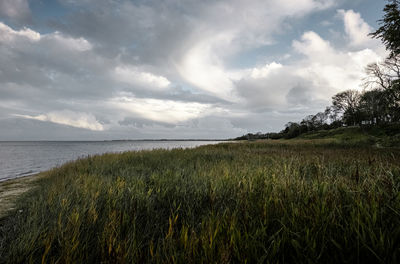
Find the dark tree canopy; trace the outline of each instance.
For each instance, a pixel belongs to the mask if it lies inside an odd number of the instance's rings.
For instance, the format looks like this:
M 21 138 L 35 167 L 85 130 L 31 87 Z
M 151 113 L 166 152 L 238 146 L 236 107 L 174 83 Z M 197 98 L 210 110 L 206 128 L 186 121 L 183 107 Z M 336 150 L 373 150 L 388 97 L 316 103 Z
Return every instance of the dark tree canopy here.
M 391 57 L 400 54 L 400 8 L 399 10 L 400 4 L 400 0 L 388 0 L 389 3 L 385 6 L 384 10 L 385 14 L 383 19 L 379 20 L 381 27 L 370 35 L 375 38 L 380 39 L 386 47 L 391 53 Z

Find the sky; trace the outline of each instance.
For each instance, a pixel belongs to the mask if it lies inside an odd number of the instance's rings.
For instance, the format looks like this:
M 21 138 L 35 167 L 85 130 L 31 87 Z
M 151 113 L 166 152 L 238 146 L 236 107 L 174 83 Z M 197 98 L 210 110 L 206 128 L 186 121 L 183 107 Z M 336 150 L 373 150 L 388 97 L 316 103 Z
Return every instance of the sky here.
M 336 93 L 349 89 L 362 90 L 362 80 L 365 76 L 365 68 L 368 64 L 382 60 L 387 54 L 382 43 L 367 36 L 379 27 L 378 20 L 383 17 L 384 0 L 130 0 L 0 0 L 0 140 L 101 140 L 124 139 L 221 139 L 237 137 L 250 132 L 274 132 L 282 130 L 288 121 L 301 121 L 304 117 L 324 110 Z

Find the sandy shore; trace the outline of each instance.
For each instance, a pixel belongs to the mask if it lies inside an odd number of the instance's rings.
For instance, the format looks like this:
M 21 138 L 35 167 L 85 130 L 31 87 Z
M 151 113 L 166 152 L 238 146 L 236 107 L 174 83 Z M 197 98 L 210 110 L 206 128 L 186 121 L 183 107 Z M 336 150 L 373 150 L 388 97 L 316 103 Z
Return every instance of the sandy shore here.
M 29 190 L 35 186 L 36 181 L 42 177 L 40 173 L 32 176 L 23 177 L 0 182 L 0 217 L 5 216 L 8 211 L 14 209 L 15 202 L 20 195 L 25 192 Z

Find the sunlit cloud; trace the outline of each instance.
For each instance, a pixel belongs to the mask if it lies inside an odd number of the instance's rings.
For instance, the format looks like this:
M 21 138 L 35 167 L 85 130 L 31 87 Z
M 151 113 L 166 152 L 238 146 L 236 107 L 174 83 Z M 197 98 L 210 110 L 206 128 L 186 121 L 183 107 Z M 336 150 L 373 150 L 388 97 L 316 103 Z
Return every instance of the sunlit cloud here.
M 122 65 L 116 67 L 112 73 L 113 77 L 117 82 L 121 82 L 136 86 L 144 87 L 151 90 L 164 89 L 168 87 L 172 83 L 168 79 L 162 76 L 158 76 L 149 72 L 140 71 L 140 70 L 133 66 Z
M 30 119 L 59 124 L 74 127 L 92 130 L 95 131 L 100 131 L 104 130 L 103 125 L 99 123 L 93 115 L 89 113 L 85 113 L 75 112 L 67 110 L 62 111 L 56 111 L 47 113 L 34 116 L 26 115 L 14 115 L 17 117 Z
M 134 114 L 142 118 L 157 121 L 174 124 L 203 116 L 211 106 L 211 105 L 196 103 L 188 103 L 169 100 L 162 100 L 146 98 L 139 98 L 123 96 L 111 99 L 108 103 L 111 107 L 120 109 Z
M 364 47 L 373 44 L 379 44 L 379 42 L 370 38 L 372 37 L 368 36 L 372 31 L 373 33 L 373 28 L 365 22 L 361 16 L 361 14 L 356 12 L 352 10 L 345 10 L 341 9 L 337 12 L 344 21 L 345 31 L 350 41 L 349 45 L 359 47 Z
M 41 34 L 30 29 L 25 27 L 20 30 L 13 30 L 12 28 L 1 22 L 0 23 L 0 42 L 9 44 L 10 43 L 14 41 L 17 37 L 23 38 L 29 41 L 33 41 L 35 42 L 40 40 L 41 38 Z

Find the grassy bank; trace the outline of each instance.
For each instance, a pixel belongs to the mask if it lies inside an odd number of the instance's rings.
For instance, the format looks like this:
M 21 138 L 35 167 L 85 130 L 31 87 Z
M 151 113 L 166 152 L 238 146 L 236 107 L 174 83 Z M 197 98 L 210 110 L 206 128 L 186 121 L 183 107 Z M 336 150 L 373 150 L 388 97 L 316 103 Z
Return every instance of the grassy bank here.
M 259 263 L 371 263 L 398 263 L 400 259 L 400 150 L 393 149 L 351 146 L 327 139 L 321 140 L 273 141 L 215 145 L 183 150 L 161 150 L 97 156 L 74 162 L 48 172 L 39 182 L 40 186 L 23 195 L 17 205 L 17 209 L 0 221 L 0 261 L 7 263 L 101 263 L 158 263 Z
M 331 139 L 342 143 L 342 144 L 358 146 L 362 145 L 366 146 L 373 145 L 380 147 L 400 147 L 400 124 L 391 124 L 389 125 L 373 126 L 369 126 L 343 127 L 334 129 L 326 130 L 322 130 L 314 131 L 302 134 L 297 138 L 302 139 Z

